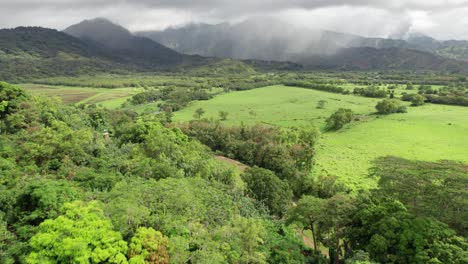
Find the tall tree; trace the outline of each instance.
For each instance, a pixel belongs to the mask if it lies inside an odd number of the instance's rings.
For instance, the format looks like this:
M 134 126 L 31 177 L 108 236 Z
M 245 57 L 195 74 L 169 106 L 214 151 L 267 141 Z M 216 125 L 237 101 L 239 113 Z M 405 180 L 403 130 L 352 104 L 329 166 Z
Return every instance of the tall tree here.
M 289 206 L 292 196 L 292 192 L 286 182 L 280 179 L 271 171 L 256 167 L 248 169 L 243 175 L 243 178 L 246 183 L 249 196 L 263 203 L 270 211 L 273 214 L 281 216 Z
M 297 203 L 297 205 L 290 210 L 288 214 L 288 222 L 297 222 L 301 224 L 312 231 L 313 238 L 314 250 L 317 251 L 320 234 L 320 226 L 319 224 L 322 218 L 322 213 L 325 206 L 326 200 L 312 196 L 304 195 Z
M 467 260 L 466 253 L 468 246 L 464 238 L 457 237 L 454 231 L 450 229 L 444 224 L 429 218 L 411 216 L 401 202 L 391 199 L 375 199 L 370 201 L 362 201 L 360 202 L 347 231 L 347 235 L 351 243 L 353 250 L 364 250 L 368 252 L 373 260 L 383 263 L 466 263 Z

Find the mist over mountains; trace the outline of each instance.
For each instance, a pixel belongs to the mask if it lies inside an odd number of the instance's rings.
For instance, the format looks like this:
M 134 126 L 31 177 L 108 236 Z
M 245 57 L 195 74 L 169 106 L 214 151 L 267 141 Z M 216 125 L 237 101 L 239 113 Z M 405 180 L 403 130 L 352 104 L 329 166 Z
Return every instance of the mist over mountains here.
M 295 27 L 277 20 L 269 19 L 255 19 L 233 24 L 224 23 L 215 25 L 203 24 L 190 24 L 180 27 L 157 31 L 133 33 L 121 26 L 103 18 L 84 21 L 71 26 L 62 31 L 37 27 L 21 27 L 14 29 L 0 29 L 0 79 L 11 80 L 55 76 L 92 74 L 99 72 L 137 71 L 141 72 L 158 71 L 176 71 L 210 65 L 216 66 L 222 58 L 231 58 L 240 60 L 258 70 L 391 70 L 468 72 L 468 41 L 439 41 L 423 35 L 412 35 L 405 39 L 370 38 L 330 31 L 313 30 Z M 249 68 L 234 62 L 236 70 Z
M 178 27 L 172 27 L 162 31 L 149 31 L 139 32 L 135 34 L 150 38 L 168 47 L 183 53 L 210 56 L 226 57 L 238 59 L 251 59 L 289 61 L 298 62 L 296 58 L 316 56 L 332 56 L 343 49 L 364 47 L 377 49 L 398 48 L 411 49 L 428 52 L 447 58 L 463 60 L 468 60 L 468 41 L 439 41 L 430 37 L 418 34 L 411 34 L 404 39 L 370 38 L 343 33 L 324 30 L 314 30 L 306 28 L 299 28 L 282 21 L 269 18 L 256 18 L 233 24 L 224 23 L 212 25 L 208 24 L 190 24 Z

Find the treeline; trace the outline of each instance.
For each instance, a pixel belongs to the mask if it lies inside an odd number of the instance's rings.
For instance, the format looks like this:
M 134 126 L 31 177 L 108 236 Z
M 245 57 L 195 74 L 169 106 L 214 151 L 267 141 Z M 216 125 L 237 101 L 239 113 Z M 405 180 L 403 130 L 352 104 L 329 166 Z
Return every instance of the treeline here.
M 133 105 L 137 105 L 161 101 L 160 109 L 168 113 L 179 110 L 186 106 L 190 102 L 196 100 L 208 100 L 212 98 L 217 94 L 213 93 L 209 93 L 207 90 L 198 88 L 176 88 L 171 86 L 169 87 L 165 87 L 158 89 L 149 89 L 141 93 L 135 95 L 128 99 L 128 102 Z
M 436 90 L 431 93 L 424 89 L 420 89 L 420 94 L 423 94 L 426 98 L 427 101 L 432 103 L 439 104 L 457 105 L 462 106 L 468 106 L 468 87 L 462 86 L 453 85 L 449 86 L 443 88 L 438 91 Z
M 326 83 L 320 82 L 316 83 L 309 81 L 291 80 L 281 82 L 286 86 L 298 87 L 328 92 L 334 93 L 345 94 L 351 94 L 350 90 L 332 83 Z M 379 88 L 375 86 L 370 86 L 366 87 L 360 87 L 353 89 L 352 94 L 358 95 L 366 97 L 377 98 L 383 98 L 388 97 L 387 91 Z
M 348 94 L 351 93 L 347 90 L 345 88 L 330 84 L 319 83 L 315 83 L 306 81 L 294 80 L 290 80 L 286 81 L 283 81 L 282 84 L 286 86 L 299 87 L 303 88 L 316 90 L 328 92 L 344 94 Z
M 428 85 L 420 85 L 418 88 L 418 94 L 424 97 L 424 101 L 436 104 L 454 105 L 463 106 L 468 106 L 468 87 L 463 86 L 459 85 L 452 85 L 444 87 L 440 89 L 435 89 Z M 405 94 L 402 96 L 402 100 L 407 101 L 411 101 L 415 96 L 411 94 Z

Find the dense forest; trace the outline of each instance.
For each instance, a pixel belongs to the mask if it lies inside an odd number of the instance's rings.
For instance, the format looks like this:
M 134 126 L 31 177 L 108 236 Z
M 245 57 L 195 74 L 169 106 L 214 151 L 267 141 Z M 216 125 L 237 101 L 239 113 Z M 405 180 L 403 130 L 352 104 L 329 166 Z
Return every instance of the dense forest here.
M 468 168 L 466 164 L 454 162 L 423 162 L 387 157 L 376 160 L 370 177 L 378 177 L 379 189 L 354 193 L 331 177 L 312 178 L 308 172 L 314 164 L 315 148 L 320 131 L 307 127 L 277 128 L 265 125 L 230 127 L 216 121 L 200 120 L 176 126 L 162 114 L 138 114 L 130 110 L 111 110 L 93 105 L 65 105 L 57 99 L 31 96 L 18 86 L 0 83 L 0 171 L 1 175 L 0 216 L 0 258 L 2 263 L 291 263 L 462 263 L 468 262 L 466 235 L 466 189 Z M 243 162 L 246 166 L 240 170 L 215 158 L 213 151 Z

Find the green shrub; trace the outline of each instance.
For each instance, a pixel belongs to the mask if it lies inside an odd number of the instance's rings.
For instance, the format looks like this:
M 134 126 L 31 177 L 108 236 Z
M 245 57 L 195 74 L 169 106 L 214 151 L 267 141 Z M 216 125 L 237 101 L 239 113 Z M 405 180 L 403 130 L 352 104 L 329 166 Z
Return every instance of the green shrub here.
M 394 99 L 385 99 L 381 101 L 376 104 L 375 108 L 377 109 L 378 114 L 384 115 L 388 114 L 397 113 L 406 113 L 407 111 L 406 107 L 399 102 L 401 101 Z
M 354 112 L 350 109 L 346 109 L 340 108 L 327 119 L 327 129 L 330 130 L 337 130 L 341 129 L 344 125 L 349 123 L 353 120 L 354 116 Z
M 411 103 L 412 101 L 412 106 L 419 106 L 424 104 L 425 102 L 425 97 L 421 95 L 417 94 L 416 93 L 413 97 L 412 95 Z

